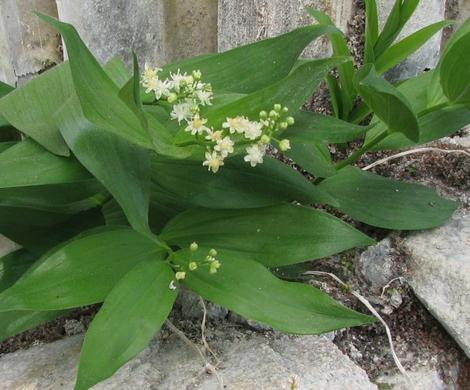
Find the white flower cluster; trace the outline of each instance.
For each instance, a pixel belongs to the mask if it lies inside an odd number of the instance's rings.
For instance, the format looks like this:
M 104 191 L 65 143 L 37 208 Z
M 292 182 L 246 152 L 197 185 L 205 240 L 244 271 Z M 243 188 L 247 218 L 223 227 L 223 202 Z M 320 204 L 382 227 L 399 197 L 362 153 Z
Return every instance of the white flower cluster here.
M 186 121 L 185 130 L 198 138 L 198 141 L 205 143 L 207 148 L 203 165 L 215 174 L 224 164 L 224 159 L 234 152 L 236 143 L 244 147 L 246 152 L 244 160 L 253 167 L 262 163 L 267 150 L 267 145 L 274 141 L 278 144 L 278 148 L 282 151 L 290 150 L 290 142 L 286 139 L 278 140 L 275 135 L 294 123 L 294 117 L 287 116 L 288 108 L 276 103 L 269 113 L 265 111 L 259 112 L 259 121 L 254 121 L 243 116 L 227 117 L 221 128 L 216 130 L 208 125 L 208 120 L 200 116 L 200 107 L 210 105 L 213 97 L 211 84 L 201 82 L 202 73 L 198 70 L 194 70 L 191 75 L 181 74 L 179 69 L 176 73 L 170 75 L 169 79 L 162 80 L 158 78 L 158 72 L 162 70 L 158 68 L 153 69 L 146 66 L 142 79 L 142 84 L 146 89 L 147 93 L 154 92 L 157 100 L 165 100 L 173 106 L 170 116 L 171 120 L 177 120 L 179 124 Z

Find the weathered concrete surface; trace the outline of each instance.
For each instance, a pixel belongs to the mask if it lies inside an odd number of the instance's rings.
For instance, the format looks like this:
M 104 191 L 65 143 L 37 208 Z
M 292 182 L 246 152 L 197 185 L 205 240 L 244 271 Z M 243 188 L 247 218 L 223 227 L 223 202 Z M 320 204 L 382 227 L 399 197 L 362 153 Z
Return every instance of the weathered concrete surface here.
M 290 389 L 292 378 L 296 376 L 299 389 L 338 390 L 359 390 L 378 389 L 368 379 L 366 373 L 340 352 L 333 343 L 320 336 L 291 337 L 274 334 L 243 333 L 235 329 L 220 331 L 215 330 L 208 334 L 212 348 L 218 353 L 222 363 L 218 373 L 228 390 Z M 95 390 L 122 389 L 133 389 L 146 390 L 155 389 L 176 390 L 197 388 L 203 390 L 219 390 L 220 385 L 216 377 L 205 372 L 204 365 L 197 354 L 172 334 L 165 339 L 153 342 L 140 356 L 123 367 L 110 379 L 94 387 Z M 74 380 L 82 336 L 74 336 L 57 342 L 6 355 L 0 358 L 1 389 L 55 390 L 60 389 L 73 389 Z
M 218 15 L 218 51 L 225 51 L 234 47 L 253 42 L 261 39 L 273 37 L 290 31 L 295 28 L 310 24 L 314 21 L 306 12 L 305 7 L 317 8 L 327 12 L 335 23 L 345 31 L 353 11 L 353 2 L 349 0 L 334 0 L 330 1 L 312 0 L 294 0 L 290 1 L 278 0 L 242 0 L 238 1 L 226 0 L 220 0 Z M 304 53 L 304 57 L 312 58 L 324 56 L 330 54 L 330 46 L 326 38 L 320 38 L 313 42 Z
M 409 282 L 418 297 L 428 309 L 441 323 L 462 348 L 470 358 L 470 221 L 470 213 L 460 212 L 448 224 L 440 228 L 416 234 L 404 240 L 404 246 L 411 254 L 408 265 L 409 273 Z
M 447 387 L 437 371 L 431 368 L 423 367 L 414 371 L 407 371 L 415 390 L 450 390 L 455 388 L 453 386 Z M 395 390 L 410 390 L 410 386 L 405 376 L 399 373 L 391 376 L 384 376 L 377 378 L 374 382 L 383 388 L 389 388 Z
M 0 80 L 14 85 L 19 79 L 35 74 L 49 65 L 60 62 L 59 38 L 55 30 L 49 27 L 31 12 L 37 10 L 53 16 L 57 16 L 55 0 L 1 0 L 0 6 Z
M 440 53 L 442 33 L 440 31 L 432 38 L 418 51 L 393 70 L 389 72 L 389 77 L 394 80 L 402 79 L 412 77 L 423 72 L 427 68 L 434 68 L 438 62 Z M 445 19 L 445 13 L 446 0 L 427 0 L 420 2 L 414 14 L 402 31 L 396 42 L 416 31 L 426 26 Z M 382 28 L 396 0 L 378 0 L 379 23 Z
M 200 0 L 196 1 L 184 0 L 140 0 L 137 7 L 135 3 L 124 0 L 57 0 L 58 11 L 61 20 L 71 23 L 76 27 L 83 39 L 100 62 L 104 62 L 115 56 L 123 58 L 127 64 L 131 64 L 132 50 L 136 51 L 140 61 L 159 65 L 171 62 L 179 58 L 216 51 L 217 0 Z

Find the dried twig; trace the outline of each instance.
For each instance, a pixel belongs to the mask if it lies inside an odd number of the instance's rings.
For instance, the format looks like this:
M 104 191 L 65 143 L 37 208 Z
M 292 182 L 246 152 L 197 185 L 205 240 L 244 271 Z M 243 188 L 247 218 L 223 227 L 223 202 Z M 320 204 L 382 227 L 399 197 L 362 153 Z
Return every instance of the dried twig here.
M 207 309 L 204 300 L 200 297 L 199 296 L 199 301 L 202 307 L 203 311 L 203 316 L 201 324 L 201 337 L 204 347 L 213 357 L 218 365 L 220 364 L 220 360 L 213 350 L 212 350 L 207 342 L 205 335 L 206 322 L 207 314 Z
M 387 283 L 382 289 L 382 292 L 380 297 L 383 297 L 387 289 L 390 288 L 391 284 L 398 280 L 401 284 L 404 279 L 405 278 L 401 277 L 402 276 L 394 278 Z
M 390 156 L 384 158 L 376 161 L 373 163 L 361 169 L 364 170 L 369 170 L 374 167 L 395 159 L 397 159 L 409 155 L 418 153 L 433 152 L 437 152 L 451 154 L 462 154 L 466 155 L 470 157 L 470 152 L 461 149 L 451 150 L 444 149 L 433 147 L 425 147 L 419 148 L 409 150 Z
M 366 298 L 365 298 L 355 290 L 350 290 L 351 294 L 357 298 L 360 302 L 364 304 L 367 308 L 382 324 L 385 328 L 387 335 L 389 343 L 392 356 L 396 366 L 409 383 L 410 389 L 414 389 L 413 383 L 410 377 L 405 369 L 401 363 L 395 351 L 392 337 L 390 329 L 387 324 L 380 315 L 373 307 Z M 324 276 L 328 276 L 332 278 L 337 282 L 344 287 L 348 287 L 349 286 L 345 283 L 335 275 L 331 273 L 319 271 L 308 271 L 303 274 L 307 275 Z

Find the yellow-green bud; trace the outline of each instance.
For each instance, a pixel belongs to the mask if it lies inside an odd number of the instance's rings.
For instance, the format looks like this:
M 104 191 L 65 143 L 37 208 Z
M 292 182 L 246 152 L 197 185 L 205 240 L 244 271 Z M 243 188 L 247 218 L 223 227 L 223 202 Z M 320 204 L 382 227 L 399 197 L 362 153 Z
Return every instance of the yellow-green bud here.
M 275 104 L 274 106 L 274 110 L 278 112 L 280 112 L 282 110 L 282 106 L 279 104 Z
M 265 134 L 261 136 L 260 142 L 263 144 L 269 144 L 271 140 L 271 138 L 267 135 Z
M 279 125 L 279 127 L 283 130 L 287 129 L 288 125 L 288 123 L 286 122 L 281 122 Z
M 217 260 L 216 260 L 212 262 L 210 266 L 209 272 L 212 274 L 216 273 L 219 268 L 221 267 L 221 263 Z
M 286 121 L 288 125 L 293 125 L 295 123 L 295 119 L 291 116 L 290 116 L 286 118 Z
M 271 110 L 269 114 L 269 117 L 275 119 L 279 118 L 279 113 L 273 110 Z
M 290 142 L 288 139 L 284 139 L 279 142 L 279 149 L 284 152 L 290 149 L 291 149 Z
M 284 106 L 286 107 L 283 107 L 282 111 L 285 113 L 287 113 L 289 111 L 288 107 Z
M 262 119 L 266 119 L 268 117 L 268 113 L 267 112 L 263 110 L 263 112 L 262 110 L 259 114 L 259 117 Z
M 195 242 L 194 242 L 190 244 L 190 249 L 193 253 L 194 252 L 198 250 L 198 244 Z
M 180 271 L 175 273 L 175 277 L 177 280 L 181 280 L 185 279 L 186 275 L 186 272 L 182 271 Z
M 200 80 L 202 76 L 202 74 L 200 70 L 193 70 L 192 74 L 195 80 Z
M 216 250 L 212 248 L 211 250 L 210 248 L 209 255 L 210 256 L 212 256 L 213 257 L 217 255 L 217 251 Z
M 167 102 L 171 104 L 177 101 L 178 97 L 175 93 L 171 93 L 168 95 Z
M 190 262 L 188 268 L 189 266 L 189 270 L 191 271 L 194 271 L 198 268 L 198 264 L 195 262 Z

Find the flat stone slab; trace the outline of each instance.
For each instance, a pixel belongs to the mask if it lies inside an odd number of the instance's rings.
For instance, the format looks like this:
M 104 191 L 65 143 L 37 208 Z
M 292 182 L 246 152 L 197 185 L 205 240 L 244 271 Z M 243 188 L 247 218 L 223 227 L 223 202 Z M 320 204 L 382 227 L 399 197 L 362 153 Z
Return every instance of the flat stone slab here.
M 298 382 L 296 389 L 355 390 L 378 389 L 369 380 L 365 372 L 357 366 L 330 341 L 321 336 L 308 336 L 296 337 L 271 333 L 261 334 L 232 327 L 221 330 L 217 328 L 207 330 L 211 346 L 219 356 L 221 363 L 218 373 L 227 390 L 267 390 L 290 389 L 293 378 Z M 217 390 L 221 388 L 220 383 L 216 377 L 207 373 L 202 360 L 194 351 L 172 333 L 166 337 L 157 339 L 138 357 L 120 369 L 113 377 L 102 383 L 95 386 L 94 390 L 127 389 L 148 390 L 152 389 L 179 390 L 188 389 Z M 49 344 L 34 347 L 0 357 L 1 389 L 55 390 L 60 389 L 73 389 L 79 354 L 83 335 L 71 337 Z
M 470 357 L 470 213 L 461 211 L 448 224 L 440 228 L 412 235 L 404 241 L 405 248 L 412 254 L 408 265 L 409 269 L 409 282 L 418 297 L 428 309 L 441 323 Z

